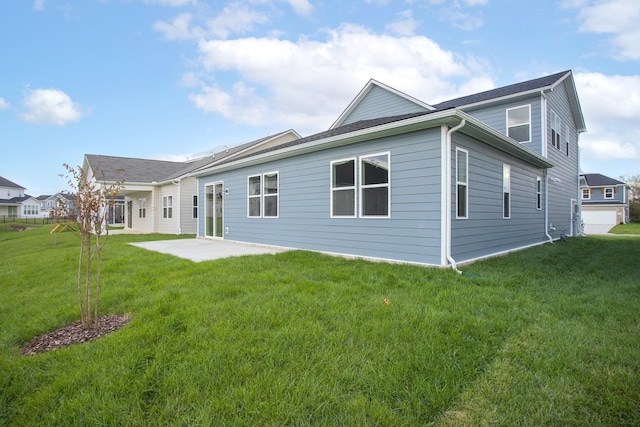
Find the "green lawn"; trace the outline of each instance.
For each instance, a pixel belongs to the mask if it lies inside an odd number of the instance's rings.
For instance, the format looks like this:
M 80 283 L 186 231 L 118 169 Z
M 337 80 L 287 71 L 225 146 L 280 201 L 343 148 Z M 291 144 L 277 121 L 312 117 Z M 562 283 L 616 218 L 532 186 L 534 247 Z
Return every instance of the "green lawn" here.
M 459 276 L 450 270 L 349 260 L 300 251 L 196 263 L 134 247 L 126 243 L 170 236 L 112 235 L 103 255 L 102 314 L 128 314 L 134 318 L 126 327 L 93 342 L 32 356 L 20 356 L 21 349 L 34 337 L 78 319 L 75 288 L 78 239 L 70 233 L 48 234 L 49 226 L 15 233 L 0 223 L 0 425 L 14 426 L 51 425 L 263 425 L 504 426 L 609 426 L 640 425 L 640 237 L 574 238 L 462 267 L 474 276 Z
M 621 224 L 617 225 L 610 230 L 609 233 L 618 234 L 629 234 L 640 235 L 640 223 L 629 223 L 627 224 Z

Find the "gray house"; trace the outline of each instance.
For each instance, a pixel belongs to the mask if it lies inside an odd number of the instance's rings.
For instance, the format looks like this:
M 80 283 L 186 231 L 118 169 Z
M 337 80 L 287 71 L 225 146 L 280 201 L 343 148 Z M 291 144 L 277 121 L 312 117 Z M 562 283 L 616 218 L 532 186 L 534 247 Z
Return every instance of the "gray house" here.
M 198 236 L 368 258 L 442 266 L 458 264 L 542 243 L 578 232 L 580 205 L 578 156 L 578 137 L 585 126 L 571 70 L 433 105 L 428 104 L 371 79 L 327 131 L 202 167 L 190 174 L 198 178 Z
M 580 177 L 580 183 L 582 202 L 582 219 L 586 234 L 595 234 L 607 231 L 616 225 L 627 223 L 629 219 L 629 189 L 627 184 L 618 180 L 599 174 L 582 174 Z

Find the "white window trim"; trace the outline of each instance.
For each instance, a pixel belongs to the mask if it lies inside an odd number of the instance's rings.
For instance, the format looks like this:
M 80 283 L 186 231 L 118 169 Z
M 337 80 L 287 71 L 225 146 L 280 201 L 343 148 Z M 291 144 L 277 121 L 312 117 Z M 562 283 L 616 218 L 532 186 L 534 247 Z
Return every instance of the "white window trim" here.
M 280 208 L 280 198 L 279 181 L 280 175 L 279 171 L 271 171 L 273 172 L 262 173 L 262 183 L 263 188 L 261 190 L 262 195 L 261 212 L 263 218 L 279 218 Z M 266 194 L 264 190 L 264 186 L 266 181 L 265 178 L 266 175 L 273 175 L 274 173 L 276 176 L 276 193 Z M 277 214 L 273 216 L 267 216 L 264 209 L 265 203 L 265 199 L 269 197 L 276 197 L 276 210 Z
M 536 209 L 541 211 L 542 207 L 542 180 L 540 176 L 536 176 Z
M 469 219 L 469 205 L 468 201 L 469 197 L 469 184 L 468 186 L 469 178 L 469 157 L 468 150 L 456 146 L 456 168 L 455 172 L 456 180 L 456 219 Z M 466 182 L 458 181 L 458 152 L 464 152 L 466 156 Z M 465 216 L 459 216 L 458 213 L 459 212 L 458 205 L 458 185 L 463 185 L 466 187 L 465 198 Z
M 341 159 L 330 161 L 330 180 L 331 178 L 330 187 L 330 218 L 357 218 L 358 214 L 358 192 L 357 187 L 358 181 L 358 159 L 355 157 Z M 351 187 L 333 187 L 333 166 L 335 163 L 348 162 L 353 160 L 354 185 Z M 353 215 L 334 215 L 334 201 L 334 191 L 343 191 L 346 190 L 353 190 L 354 198 L 354 210 Z
M 517 141 L 520 143 L 528 143 L 532 141 L 532 129 L 531 108 L 531 104 L 522 105 L 506 109 L 506 135 L 509 136 L 509 130 L 511 126 L 509 126 L 509 112 L 512 110 L 518 109 L 526 107 L 528 108 L 528 119 L 529 131 L 528 140 L 524 141 Z M 522 125 L 516 125 L 521 126 Z
M 582 200 L 590 200 L 591 198 L 591 190 L 588 188 L 584 189 L 583 188 L 581 193 Z M 587 194 L 587 197 L 583 197 L 585 196 L 585 190 Z
M 604 199 L 609 200 L 611 200 L 615 198 L 615 191 L 613 187 L 605 187 L 603 190 L 603 195 Z M 610 191 L 610 195 L 607 194 L 608 189 Z
M 140 198 L 138 199 L 139 205 L 139 218 L 146 218 L 146 198 Z
M 162 207 L 163 211 L 162 212 L 162 218 L 165 219 L 173 219 L 173 196 L 171 195 L 165 195 L 162 199 Z M 171 203 L 168 202 L 171 201 Z
M 559 115 L 554 112 L 556 111 L 551 110 L 550 113 L 551 118 L 550 129 L 552 146 L 561 151 L 562 139 L 562 121 Z M 554 130 L 557 135 L 557 138 L 554 138 Z
M 249 175 L 247 178 L 247 218 L 262 218 L 262 195 L 263 189 L 262 187 L 263 183 L 262 179 L 262 175 L 258 174 L 253 175 Z M 251 178 L 255 178 L 257 176 L 260 180 L 259 184 L 260 194 L 256 195 L 250 194 L 250 182 Z M 250 198 L 258 198 L 260 202 L 259 215 L 251 215 L 250 208 Z
M 511 167 L 507 164 L 503 164 L 502 173 L 503 186 L 502 191 L 502 195 L 501 202 L 503 210 L 503 219 L 511 219 L 511 198 L 512 200 L 511 193 Z M 504 200 L 505 194 L 509 194 L 508 201 L 508 215 L 505 215 L 505 207 Z M 508 180 L 505 173 L 508 170 Z
M 197 219 L 199 215 L 198 214 L 198 196 L 197 194 L 193 194 L 191 199 L 192 201 L 192 219 Z M 195 205 L 194 203 L 195 201 Z
M 385 152 L 381 152 L 368 154 L 358 157 L 358 167 L 356 171 L 358 173 L 357 177 L 359 204 L 359 216 L 363 219 L 387 219 L 391 218 L 391 155 L 389 151 Z M 388 161 L 388 182 L 385 184 L 378 184 L 366 186 L 362 185 L 362 159 L 370 157 L 382 156 L 386 154 Z M 378 188 L 382 188 L 387 187 L 387 215 L 364 215 L 363 211 L 364 209 L 363 203 L 364 199 L 363 194 L 362 196 L 363 189 Z

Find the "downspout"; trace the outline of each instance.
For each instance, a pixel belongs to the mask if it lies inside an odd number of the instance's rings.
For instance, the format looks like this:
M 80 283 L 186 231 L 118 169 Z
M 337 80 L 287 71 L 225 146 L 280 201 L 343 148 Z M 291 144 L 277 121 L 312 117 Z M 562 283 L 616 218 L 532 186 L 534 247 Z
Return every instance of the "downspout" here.
M 542 156 L 547 157 L 547 98 L 544 90 L 540 91 L 541 99 L 541 152 Z M 544 225 L 545 236 L 553 243 L 553 239 L 549 232 L 549 220 L 548 201 L 549 187 L 548 168 L 545 168 L 544 172 L 545 180 L 545 202 Z
M 445 245 L 446 249 L 446 258 L 451 265 L 452 269 L 456 271 L 460 275 L 464 273 L 457 268 L 457 264 L 451 253 L 451 225 L 452 221 L 451 206 L 451 194 L 452 190 L 451 177 L 451 135 L 466 125 L 466 121 L 464 117 L 458 125 L 448 130 L 446 134 L 446 151 L 445 155 L 446 161 L 446 167 L 445 171 L 446 181 L 445 203 L 446 233 Z
M 180 180 L 174 181 L 176 180 L 171 180 L 171 183 L 177 186 L 177 213 L 176 217 L 178 225 L 178 234 L 180 235 L 182 234 L 181 227 L 181 191 Z

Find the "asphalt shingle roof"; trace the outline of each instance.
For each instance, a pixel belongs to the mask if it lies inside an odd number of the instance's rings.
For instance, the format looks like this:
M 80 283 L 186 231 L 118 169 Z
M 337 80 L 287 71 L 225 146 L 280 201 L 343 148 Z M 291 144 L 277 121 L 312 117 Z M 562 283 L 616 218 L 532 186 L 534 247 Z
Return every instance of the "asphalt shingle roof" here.
M 0 187 L 4 187 L 15 188 L 25 189 L 25 187 L 23 187 L 5 178 L 0 176 Z
M 625 183 L 615 179 L 605 176 L 601 174 L 593 173 L 595 174 L 582 174 L 586 181 L 588 186 L 593 187 L 609 186 L 624 185 Z
M 551 86 L 568 73 L 571 71 L 567 70 L 543 77 L 498 88 L 470 95 L 446 101 L 433 105 L 438 110 L 461 107 L 461 106 L 474 104 L 494 99 L 526 92 Z

